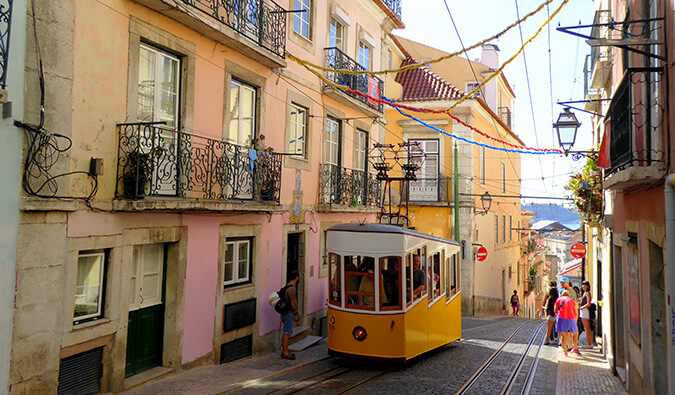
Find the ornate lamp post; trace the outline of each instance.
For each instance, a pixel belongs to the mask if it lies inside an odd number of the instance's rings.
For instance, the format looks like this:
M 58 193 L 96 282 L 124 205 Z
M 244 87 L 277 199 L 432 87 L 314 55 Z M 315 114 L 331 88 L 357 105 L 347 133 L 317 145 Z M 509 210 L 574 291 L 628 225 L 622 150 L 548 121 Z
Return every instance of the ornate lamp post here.
M 553 125 L 558 135 L 559 143 L 565 154 L 567 156 L 576 139 L 577 130 L 581 124 L 577 119 L 574 113 L 571 112 L 569 107 L 566 107 L 560 115 L 557 121 Z

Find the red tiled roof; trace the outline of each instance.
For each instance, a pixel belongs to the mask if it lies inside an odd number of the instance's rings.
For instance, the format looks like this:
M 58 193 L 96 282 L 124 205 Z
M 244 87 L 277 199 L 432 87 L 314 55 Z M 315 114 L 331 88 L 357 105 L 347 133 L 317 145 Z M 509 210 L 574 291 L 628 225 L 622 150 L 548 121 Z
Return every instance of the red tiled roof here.
M 465 96 L 465 92 L 461 91 L 434 73 L 429 69 L 424 67 L 420 67 L 400 72 L 395 79 L 403 88 L 403 92 L 400 100 L 405 101 L 453 100 L 457 100 Z M 416 63 L 413 59 L 407 59 L 402 63 L 401 67 L 409 64 Z

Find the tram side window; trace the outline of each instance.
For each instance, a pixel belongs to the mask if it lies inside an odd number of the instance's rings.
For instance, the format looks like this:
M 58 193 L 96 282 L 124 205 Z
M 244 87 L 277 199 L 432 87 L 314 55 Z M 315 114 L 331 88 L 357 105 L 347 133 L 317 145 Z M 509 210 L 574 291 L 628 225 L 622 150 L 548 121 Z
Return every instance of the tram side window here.
M 342 285 L 341 277 L 340 256 L 335 254 L 330 253 L 329 256 L 329 276 L 330 282 L 329 303 L 335 305 L 341 305 Z
M 428 283 L 428 287 L 431 291 L 428 296 L 429 300 L 431 300 L 441 295 L 440 258 L 440 251 L 428 257 L 428 274 L 427 279 Z
M 454 254 L 451 258 L 450 269 L 450 291 L 449 296 L 452 296 L 458 293 L 460 289 L 459 287 L 458 274 L 458 264 L 459 266 L 458 254 Z
M 426 265 L 423 265 L 422 262 L 426 262 L 426 251 L 420 251 L 419 248 L 412 258 L 413 262 L 412 270 L 410 274 L 410 277 L 412 281 L 413 297 L 413 301 L 415 301 L 422 297 L 426 292 Z
M 400 257 L 387 257 L 380 259 L 381 276 L 382 292 L 379 294 L 385 296 L 381 298 L 381 309 L 386 310 L 401 309 L 401 284 Z
M 412 284 L 412 272 L 411 259 L 412 255 L 409 253 L 406 255 L 405 268 L 407 274 L 406 289 L 406 298 L 407 304 L 410 304 L 412 300 L 411 296 Z
M 374 273 L 375 269 L 374 265 L 375 261 L 373 257 L 353 256 L 344 256 L 345 274 L 345 291 L 347 307 L 368 309 L 373 311 L 374 307 Z

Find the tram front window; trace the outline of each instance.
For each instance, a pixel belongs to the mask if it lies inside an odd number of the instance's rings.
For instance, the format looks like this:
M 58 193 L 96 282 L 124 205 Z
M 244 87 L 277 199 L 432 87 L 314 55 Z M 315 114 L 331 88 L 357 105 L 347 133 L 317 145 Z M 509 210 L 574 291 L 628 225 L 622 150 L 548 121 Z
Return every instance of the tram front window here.
M 374 283 L 375 261 L 373 257 L 361 256 L 344 256 L 345 278 L 345 291 L 347 307 L 358 308 L 374 310 Z
M 334 254 L 330 253 L 329 256 L 329 271 L 330 285 L 329 300 L 330 304 L 337 305 L 341 305 L 341 296 L 342 292 L 341 287 L 341 271 L 339 255 Z
M 400 265 L 401 261 L 400 257 L 387 257 L 380 259 L 381 276 L 382 292 L 380 292 L 381 298 L 381 310 L 395 310 L 401 308 L 401 276 Z

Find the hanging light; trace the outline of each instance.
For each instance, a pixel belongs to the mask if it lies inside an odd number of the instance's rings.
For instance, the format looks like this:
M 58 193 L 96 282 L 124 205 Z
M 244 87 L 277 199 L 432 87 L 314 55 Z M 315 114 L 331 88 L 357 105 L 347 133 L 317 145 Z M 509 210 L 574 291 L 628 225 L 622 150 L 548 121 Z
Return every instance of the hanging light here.
M 481 202 L 483 210 L 483 211 L 478 213 L 478 214 L 485 215 L 489 210 L 491 206 L 492 198 L 490 194 L 486 191 L 481 197 Z
M 577 119 L 574 113 L 570 112 L 570 108 L 566 107 L 560 115 L 557 122 L 552 125 L 556 129 L 560 145 L 566 156 L 569 153 L 571 148 L 575 143 L 577 130 L 581 124 Z

